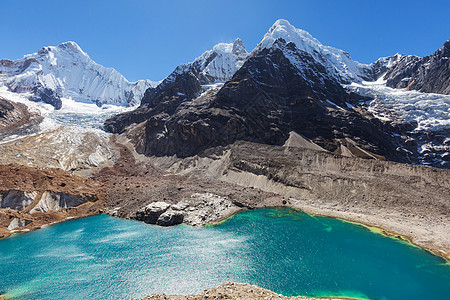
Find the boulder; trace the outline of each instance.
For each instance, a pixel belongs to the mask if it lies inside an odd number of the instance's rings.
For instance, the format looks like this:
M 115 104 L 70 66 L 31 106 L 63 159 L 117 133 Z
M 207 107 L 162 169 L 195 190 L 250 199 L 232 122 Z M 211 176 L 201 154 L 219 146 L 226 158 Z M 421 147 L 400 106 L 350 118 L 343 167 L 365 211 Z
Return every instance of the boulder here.
M 162 226 L 171 226 L 175 225 L 180 224 L 184 221 L 184 216 L 181 212 L 172 210 L 168 210 L 159 216 L 158 220 L 157 220 L 156 224 Z
M 165 202 L 154 202 L 142 208 L 138 211 L 136 213 L 135 219 L 150 224 L 156 224 L 158 220 L 159 217 L 169 209 L 170 206 L 171 205 Z

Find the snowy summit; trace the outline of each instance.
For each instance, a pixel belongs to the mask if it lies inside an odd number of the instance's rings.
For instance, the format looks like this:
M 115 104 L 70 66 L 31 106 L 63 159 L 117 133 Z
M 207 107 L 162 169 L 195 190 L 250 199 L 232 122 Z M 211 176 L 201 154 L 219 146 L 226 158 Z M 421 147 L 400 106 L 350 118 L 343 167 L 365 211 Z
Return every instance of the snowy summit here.
M 50 103 L 59 109 L 61 105 L 61 98 L 69 98 L 78 102 L 95 103 L 99 106 L 106 104 L 112 104 L 126 106 L 139 104 L 141 98 L 147 88 L 153 87 L 157 84 L 149 80 L 142 80 L 135 82 L 128 82 L 124 76 L 112 68 L 108 68 L 96 63 L 74 42 L 69 41 L 56 46 L 42 47 L 37 53 L 26 55 L 21 59 L 12 61 L 4 59 L 0 61 L 0 85 L 6 85 L 11 92 L 30 93 L 33 100 Z
M 205 52 L 200 56 L 196 58 L 193 62 L 188 63 L 178 66 L 172 75 L 177 75 L 186 72 L 187 70 L 191 70 L 199 74 L 199 77 L 201 84 L 210 84 L 218 82 L 224 82 L 231 79 L 238 69 L 240 69 L 248 56 L 248 54 L 241 39 L 237 38 L 234 43 L 220 43 L 215 45 L 212 49 Z
M 309 33 L 304 30 L 296 28 L 290 24 L 287 20 L 281 19 L 276 21 L 253 51 L 255 52 L 265 48 L 269 48 L 273 46 L 276 40 L 282 39 L 287 43 L 293 42 L 299 51 L 305 51 L 317 60 L 323 63 L 330 73 L 334 75 L 335 79 L 342 83 L 359 82 L 363 80 L 371 79 L 371 70 L 369 66 L 352 60 L 348 53 L 342 50 L 322 44 Z

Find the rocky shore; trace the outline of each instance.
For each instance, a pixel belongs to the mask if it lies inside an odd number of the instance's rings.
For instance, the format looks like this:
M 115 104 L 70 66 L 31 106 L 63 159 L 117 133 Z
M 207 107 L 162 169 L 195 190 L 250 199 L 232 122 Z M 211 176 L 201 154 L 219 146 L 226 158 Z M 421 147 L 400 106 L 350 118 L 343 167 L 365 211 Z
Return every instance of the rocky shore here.
M 303 147 L 287 146 L 272 146 L 239 141 L 231 146 L 213 148 L 197 156 L 182 159 L 173 157 L 146 157 L 137 153 L 125 136 L 119 136 L 116 143 L 121 149 L 121 158 L 117 165 L 98 174 L 102 181 L 110 185 L 107 213 L 123 218 L 139 219 L 146 218 L 142 213 L 154 211 L 153 206 L 159 207 L 158 217 L 149 223 L 169 225 L 181 222 L 191 225 L 201 225 L 222 220 L 243 209 L 279 206 L 287 206 L 303 210 L 310 213 L 336 217 L 378 228 L 378 232 L 401 237 L 448 259 L 450 251 L 450 238 L 447 234 L 450 230 L 450 174 L 448 170 L 352 157 L 346 157 Z M 116 181 L 118 173 L 124 180 Z
M 335 297 L 331 298 L 327 297 L 323 298 L 305 297 L 300 296 L 294 297 L 286 297 L 263 288 L 245 283 L 228 282 L 217 287 L 210 288 L 205 290 L 199 294 L 181 295 L 152 294 L 140 300 L 203 300 L 236 299 L 234 300 L 243 299 L 265 300 L 269 299 L 273 300 L 292 299 L 308 299 L 312 300 L 317 299 L 349 299 L 347 298 L 337 298 Z

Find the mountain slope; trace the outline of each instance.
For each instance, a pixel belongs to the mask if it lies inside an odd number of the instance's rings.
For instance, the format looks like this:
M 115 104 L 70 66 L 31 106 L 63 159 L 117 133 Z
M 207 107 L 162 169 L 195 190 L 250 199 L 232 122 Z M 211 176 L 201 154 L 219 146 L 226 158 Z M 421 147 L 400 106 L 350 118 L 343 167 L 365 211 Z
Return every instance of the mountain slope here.
M 131 139 L 140 153 L 152 156 L 174 155 L 184 157 L 195 155 L 210 147 L 227 145 L 242 140 L 273 145 L 283 145 L 292 133 L 301 135 L 321 148 L 339 155 L 393 160 L 400 162 L 424 164 L 444 168 L 448 167 L 448 125 L 446 121 L 448 101 L 444 96 L 435 95 L 428 97 L 426 93 L 408 94 L 393 91 L 381 80 L 373 82 L 378 77 L 396 73 L 392 70 L 407 70 L 423 60 L 416 56 L 397 55 L 380 59 L 369 66 L 353 61 L 345 51 L 323 45 L 305 31 L 296 28 L 284 20 L 278 20 L 269 30 L 251 53 L 235 60 L 240 68 L 228 81 L 222 83 L 216 78 L 206 80 L 202 73 L 212 52 L 207 52 L 193 63 L 182 65 L 157 88 L 149 90 L 138 109 L 112 117 L 105 122 L 105 128 L 112 132 L 120 133 L 125 132 Z M 445 46 L 427 61 L 436 62 L 432 69 L 446 68 Z M 395 104 L 398 97 L 399 105 Z M 434 76 L 431 81 L 436 82 Z
M 241 40 L 237 38 L 234 43 L 221 43 L 216 45 L 210 50 L 205 52 L 199 57 L 192 62 L 180 65 L 156 88 L 147 90 L 141 104 L 153 106 L 158 103 L 176 98 L 180 101 L 191 100 L 211 88 L 214 83 L 222 83 L 230 79 L 243 64 L 248 54 Z
M 405 88 L 408 90 L 416 90 L 421 92 L 445 94 L 450 96 L 450 40 L 447 40 L 440 49 L 431 55 L 422 58 L 415 56 L 406 56 L 398 55 L 391 57 L 380 59 L 372 65 L 376 68 L 379 66 L 387 63 L 387 67 L 382 68 L 383 72 L 378 71 L 377 78 L 382 75 L 388 87 L 399 88 Z
M 99 106 L 104 104 L 127 105 L 134 105 L 139 104 L 143 94 L 149 87 L 153 87 L 157 84 L 148 80 L 143 80 L 136 82 L 129 82 L 118 72 L 114 69 L 104 67 L 96 63 L 74 42 L 67 42 L 55 47 L 51 46 L 40 49 L 37 53 L 26 55 L 21 59 L 13 61 L 4 59 L 0 61 L 0 84 L 7 86 L 10 91 L 20 93 L 30 93 L 33 101 L 43 101 L 51 104 L 57 108 L 61 108 L 61 98 L 71 98 L 76 101 L 82 102 L 95 103 Z
M 339 70 L 328 61 L 318 60 L 316 51 L 311 53 L 298 48 L 294 42 L 289 42 L 280 37 L 266 47 L 258 46 L 232 78 L 224 84 L 191 100 L 183 96 L 176 96 L 173 91 L 162 84 L 153 91 L 159 91 L 151 102 L 142 101 L 141 107 L 132 112 L 113 117 L 105 123 L 105 128 L 114 132 L 121 132 L 132 123 L 142 123 L 137 126 L 130 126 L 128 133 L 133 140 L 139 152 L 149 155 L 175 155 L 182 157 L 194 155 L 209 147 L 230 144 L 237 140 L 244 140 L 269 144 L 282 145 L 289 137 L 290 131 L 296 131 L 328 151 L 340 151 L 342 146 L 358 150 L 360 156 L 380 157 L 385 156 L 395 160 L 395 147 L 390 142 L 385 126 L 376 119 L 351 108 L 363 97 L 347 92 L 336 78 Z
M 146 91 L 139 108 L 133 111 L 118 115 L 106 121 L 105 128 L 112 132 L 121 132 L 126 127 L 134 123 L 140 123 L 148 119 L 151 114 L 160 113 L 172 114 L 177 106 L 184 102 L 193 100 L 203 94 L 217 91 L 226 81 L 230 80 L 235 73 L 243 64 L 248 57 L 248 54 L 241 40 L 237 38 L 234 43 L 221 43 L 214 46 L 213 49 L 206 51 L 192 62 L 180 65 L 165 79 L 155 88 L 150 88 Z

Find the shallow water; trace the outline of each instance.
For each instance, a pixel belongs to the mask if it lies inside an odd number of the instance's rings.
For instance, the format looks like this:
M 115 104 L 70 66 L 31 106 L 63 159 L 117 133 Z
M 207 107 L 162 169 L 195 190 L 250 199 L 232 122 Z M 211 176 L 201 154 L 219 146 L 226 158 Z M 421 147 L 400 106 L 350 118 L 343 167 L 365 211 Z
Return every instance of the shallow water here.
M 443 259 L 399 240 L 373 233 L 362 226 L 358 226 L 336 219 L 309 215 L 305 213 L 285 208 L 244 211 L 219 224 L 200 228 L 181 226 L 165 228 L 101 215 L 67 222 L 22 235 L 0 240 L 0 291 L 7 292 L 7 296 L 22 299 L 124 299 L 143 296 L 155 292 L 183 294 L 196 292 L 229 281 L 246 282 L 264 287 L 285 295 L 306 295 L 313 296 L 338 295 L 377 299 L 446 299 L 450 293 L 450 265 Z

